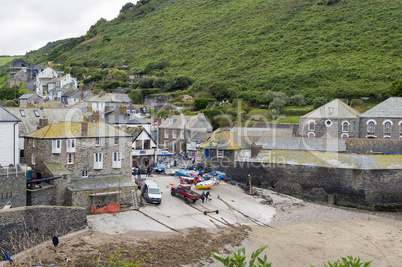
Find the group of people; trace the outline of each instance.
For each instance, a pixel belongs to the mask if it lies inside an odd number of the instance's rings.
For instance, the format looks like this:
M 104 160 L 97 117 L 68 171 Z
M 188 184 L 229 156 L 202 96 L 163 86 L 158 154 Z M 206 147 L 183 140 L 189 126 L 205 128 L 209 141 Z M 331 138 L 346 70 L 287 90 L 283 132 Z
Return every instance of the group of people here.
M 137 167 L 139 168 L 133 168 L 133 170 L 132 174 L 137 176 L 137 178 L 141 178 L 141 166 Z M 152 175 L 152 167 L 149 165 L 146 170 L 146 177 L 151 177 Z
M 208 202 L 210 196 L 211 198 L 212 196 L 208 190 L 205 194 L 205 192 L 202 192 L 201 197 L 202 203 L 204 203 L 204 201 Z

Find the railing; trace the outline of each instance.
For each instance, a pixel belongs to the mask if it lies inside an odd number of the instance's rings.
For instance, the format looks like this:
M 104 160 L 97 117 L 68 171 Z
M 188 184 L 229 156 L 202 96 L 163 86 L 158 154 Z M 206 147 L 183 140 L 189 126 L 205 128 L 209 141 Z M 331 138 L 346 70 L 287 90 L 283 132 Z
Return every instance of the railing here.
M 16 166 L 12 166 L 6 167 L 0 166 L 0 176 L 8 176 L 6 177 L 13 176 L 17 176 L 21 174 L 21 173 L 25 173 L 26 176 L 27 170 L 28 169 L 24 166 L 23 168 L 19 165 Z

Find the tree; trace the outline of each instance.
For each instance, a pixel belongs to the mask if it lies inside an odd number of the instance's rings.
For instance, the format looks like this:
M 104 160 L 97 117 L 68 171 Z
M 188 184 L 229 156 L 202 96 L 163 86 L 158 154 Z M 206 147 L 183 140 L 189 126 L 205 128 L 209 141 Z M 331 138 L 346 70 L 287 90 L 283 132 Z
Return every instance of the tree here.
M 303 95 L 301 94 L 297 94 L 291 97 L 290 98 L 291 103 L 294 105 L 298 105 L 300 107 L 306 105 L 305 99 Z
M 277 112 L 277 114 L 280 114 L 281 111 L 286 104 L 285 100 L 284 100 L 280 98 L 274 98 L 272 102 L 270 103 L 269 108 L 270 109 L 275 109 Z
M 120 81 L 127 81 L 128 77 L 128 75 L 125 71 L 116 69 L 114 70 L 113 71 L 113 76 L 115 80 Z
M 143 78 L 138 81 L 138 87 L 143 88 L 153 88 L 154 80 L 156 79 L 152 78 Z
M 313 100 L 313 105 L 314 109 L 316 109 L 321 106 L 326 105 L 324 104 L 328 103 L 329 100 L 327 98 L 323 97 L 318 97 Z
M 134 104 L 142 104 L 143 102 L 143 96 L 140 90 L 132 90 L 128 95 Z
M 102 41 L 105 42 L 110 42 L 112 39 L 110 35 L 109 34 L 105 34 L 104 36 L 103 34 Z
M 402 79 L 398 79 L 393 82 L 392 83 L 388 92 L 387 95 L 391 97 L 391 96 L 398 97 L 402 97 Z
M 214 101 L 216 101 L 216 99 L 212 98 L 196 98 L 194 101 L 194 107 L 196 110 L 200 110 L 205 109 L 208 105 L 210 103 Z
M 164 88 L 164 87 L 167 82 L 167 80 L 163 78 L 158 78 L 154 80 L 153 85 L 154 88 Z
M 168 82 L 165 86 L 166 91 L 170 91 L 183 90 L 187 89 L 193 82 L 193 80 L 192 79 L 187 77 L 188 76 L 176 76 L 178 77 L 174 77 L 169 83 Z
M 129 2 L 124 5 L 123 6 L 120 11 L 120 15 L 121 14 L 125 12 L 130 9 L 134 8 L 136 6 L 131 2 Z

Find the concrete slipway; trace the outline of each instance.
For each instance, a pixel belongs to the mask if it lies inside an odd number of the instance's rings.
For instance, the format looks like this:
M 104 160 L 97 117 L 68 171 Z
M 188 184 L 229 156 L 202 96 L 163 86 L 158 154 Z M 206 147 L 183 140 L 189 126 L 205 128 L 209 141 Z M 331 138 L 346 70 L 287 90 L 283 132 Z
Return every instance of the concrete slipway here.
M 246 194 L 240 187 L 222 182 L 218 185 L 215 185 L 209 190 L 212 196 L 212 200 L 202 204 L 200 200 L 196 203 L 186 204 L 183 199 L 171 196 L 170 191 L 170 183 L 177 185 L 179 184 L 179 178 L 174 176 L 155 175 L 149 179 L 155 180 L 163 193 L 162 202 L 160 205 L 148 204 L 139 211 L 132 210 L 113 214 L 101 214 L 88 216 L 88 221 L 89 225 L 93 230 L 108 234 L 112 234 L 123 233 L 135 230 L 146 231 L 156 231 L 165 232 L 180 231 L 188 228 L 197 227 L 208 228 L 212 229 L 230 224 L 246 224 L 250 225 L 254 224 L 269 224 L 275 213 L 275 208 L 272 206 L 260 204 L 261 198 Z M 282 195 L 273 192 L 270 195 L 273 199 L 276 205 L 281 203 L 286 204 L 301 202 L 301 200 Z M 214 213 L 210 213 L 206 216 L 202 211 L 212 211 L 219 210 L 219 214 Z M 196 190 L 193 186 L 193 190 L 201 193 L 203 190 Z

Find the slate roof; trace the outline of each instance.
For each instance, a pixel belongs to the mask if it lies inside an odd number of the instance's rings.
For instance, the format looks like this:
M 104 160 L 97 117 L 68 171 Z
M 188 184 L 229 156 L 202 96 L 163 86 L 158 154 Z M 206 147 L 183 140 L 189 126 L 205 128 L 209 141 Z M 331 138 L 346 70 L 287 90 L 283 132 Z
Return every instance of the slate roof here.
M 105 119 L 108 123 L 118 125 L 142 125 L 151 124 L 151 123 L 133 114 L 132 116 L 129 114 L 124 114 L 118 109 L 114 109 L 113 111 L 105 115 L 106 119 Z
M 88 131 L 87 135 L 83 135 L 81 130 L 83 122 L 59 122 L 57 123 L 53 123 L 42 128 L 25 136 L 26 137 L 45 139 L 66 138 L 74 138 L 87 137 L 91 138 L 100 137 L 112 137 L 116 136 L 125 137 L 129 137 L 130 135 L 116 128 L 109 124 L 105 123 L 96 123 L 88 122 Z
M 84 121 L 85 116 L 92 113 L 88 112 L 84 112 L 81 108 L 76 107 L 66 108 L 42 108 L 24 107 L 26 108 L 18 107 L 6 107 L 7 110 L 21 121 L 19 124 L 19 136 L 23 136 L 37 130 L 39 125 L 39 119 L 44 118 L 48 119 L 48 123 L 53 123 L 61 121 L 76 121 L 74 122 Z M 20 111 L 24 111 L 25 117 L 23 117 Z
M 18 122 L 20 121 L 16 116 L 11 113 L 6 109 L 1 106 L 0 107 L 0 122 Z
M 354 169 L 364 169 L 368 170 L 373 169 L 402 169 L 402 155 L 379 155 L 357 154 L 337 153 L 310 151 L 301 151 L 279 150 L 261 150 L 257 157 L 250 159 L 248 152 L 243 150 L 238 153 L 235 160 L 271 163 L 277 163 L 293 165 L 303 165 L 319 167 L 332 167 Z M 273 158 L 271 152 L 275 153 Z M 279 160 L 281 162 L 275 162 L 275 160 Z
M 192 137 L 191 142 L 196 142 L 194 143 L 200 144 L 205 142 L 209 140 L 214 134 L 215 133 L 198 132 Z
M 360 117 L 375 118 L 381 117 L 382 118 L 402 118 L 402 97 L 391 97 L 369 110 L 361 114 Z
M 130 103 L 131 101 L 127 94 L 111 93 L 106 93 L 106 94 L 99 96 L 94 96 L 88 100 L 86 101 L 91 102 L 107 102 L 126 103 Z
M 71 173 L 67 170 L 65 166 L 60 163 L 44 163 L 45 166 L 50 172 L 53 176 L 70 175 Z
M 224 131 L 217 134 L 211 138 L 207 141 L 200 145 L 201 148 L 211 148 L 220 149 L 231 150 L 235 150 L 243 148 L 250 148 L 251 143 L 250 145 L 242 136 L 240 136 L 236 133 L 225 131 Z
M 329 118 L 358 118 L 358 117 L 361 113 L 357 111 L 345 103 L 338 99 L 335 99 L 330 102 L 300 117 L 301 118 L 310 118 L 314 119 Z
M 270 127 L 266 128 L 248 127 L 235 127 L 231 129 L 231 132 L 234 132 L 242 136 L 287 136 L 289 137 L 293 136 L 293 131 L 292 127 L 288 127 L 284 128 L 285 127 L 278 128 L 274 128 Z
M 208 121 L 203 115 L 187 116 L 181 115 L 177 115 L 179 116 L 174 116 L 170 117 L 163 121 L 159 127 L 159 128 L 170 129 L 201 129 L 201 131 L 212 131 L 212 127 L 210 123 Z

